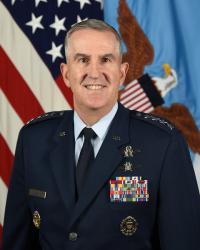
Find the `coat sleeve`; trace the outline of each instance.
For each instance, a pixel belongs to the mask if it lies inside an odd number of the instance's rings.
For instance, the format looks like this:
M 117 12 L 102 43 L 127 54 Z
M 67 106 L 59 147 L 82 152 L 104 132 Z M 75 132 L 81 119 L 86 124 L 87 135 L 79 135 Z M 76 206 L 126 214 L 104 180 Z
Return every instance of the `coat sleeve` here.
M 38 234 L 37 230 L 33 227 L 32 222 L 32 216 L 29 209 L 28 204 L 28 200 L 26 184 L 25 171 L 23 152 L 23 128 L 19 136 L 16 149 L 13 170 L 9 186 L 8 194 L 7 198 L 5 214 L 3 230 L 3 235 L 2 250 L 27 250 L 40 249 L 38 245 Z
M 158 217 L 158 227 L 161 250 L 200 250 L 200 197 L 192 164 L 187 146 L 180 132 L 175 130 L 171 138 L 163 163 L 160 181 L 160 185 L 158 209 L 159 210 Z

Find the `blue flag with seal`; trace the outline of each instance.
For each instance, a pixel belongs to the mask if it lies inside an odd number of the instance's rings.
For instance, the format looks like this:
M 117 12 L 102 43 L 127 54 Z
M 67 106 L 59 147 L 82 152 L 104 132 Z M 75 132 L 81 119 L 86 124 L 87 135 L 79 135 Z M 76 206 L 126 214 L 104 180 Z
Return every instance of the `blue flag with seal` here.
M 200 17 L 199 13 L 200 5 L 200 0 L 185 1 L 177 0 L 172 1 L 170 0 L 161 1 L 153 0 L 149 1 L 135 0 L 128 0 L 110 1 L 104 0 L 104 20 L 115 27 L 121 34 L 124 45 L 125 58 L 130 64 L 129 75 L 125 87 L 129 90 L 122 94 L 122 100 L 129 108 L 130 90 L 131 84 L 143 74 L 149 75 L 159 91 L 164 101 L 164 105 L 154 108 L 153 113 L 160 115 L 172 121 L 183 133 L 191 150 L 191 154 L 196 175 L 200 188 L 200 134 L 199 130 L 200 126 L 200 72 L 199 68 L 200 40 L 199 29 Z M 152 108 L 147 110 L 152 112 Z

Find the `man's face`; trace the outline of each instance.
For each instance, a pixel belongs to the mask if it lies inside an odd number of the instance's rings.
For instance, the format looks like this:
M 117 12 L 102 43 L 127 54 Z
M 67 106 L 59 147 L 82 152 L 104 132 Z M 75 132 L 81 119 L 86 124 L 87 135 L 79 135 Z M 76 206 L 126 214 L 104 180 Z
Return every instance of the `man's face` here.
M 118 99 L 118 90 L 120 85 L 123 84 L 128 67 L 127 63 L 122 64 L 119 49 L 119 45 L 114 34 L 109 31 L 98 31 L 90 29 L 86 29 L 82 30 L 78 30 L 71 34 L 69 41 L 67 60 L 67 64 L 61 64 L 61 71 L 65 82 L 68 87 L 70 87 L 73 93 L 75 111 L 87 112 L 93 110 L 97 110 L 103 113 L 109 112 Z

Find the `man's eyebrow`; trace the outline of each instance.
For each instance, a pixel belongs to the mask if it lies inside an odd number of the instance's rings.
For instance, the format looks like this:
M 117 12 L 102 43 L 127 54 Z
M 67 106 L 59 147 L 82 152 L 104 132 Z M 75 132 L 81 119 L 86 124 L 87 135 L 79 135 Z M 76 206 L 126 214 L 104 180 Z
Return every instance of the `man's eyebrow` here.
M 109 54 L 105 54 L 100 57 L 103 58 L 107 57 L 113 59 L 117 58 L 111 53 L 107 53 Z
M 82 53 L 76 53 L 74 57 L 74 60 L 76 60 L 76 59 L 81 57 L 85 57 L 89 58 L 90 56 L 86 54 Z
M 76 53 L 74 56 L 74 60 L 75 60 L 81 57 L 88 58 L 92 57 L 91 56 L 87 54 L 81 53 Z M 101 58 L 106 58 L 106 57 L 110 58 L 114 60 L 116 57 L 111 53 L 107 53 L 99 56 Z

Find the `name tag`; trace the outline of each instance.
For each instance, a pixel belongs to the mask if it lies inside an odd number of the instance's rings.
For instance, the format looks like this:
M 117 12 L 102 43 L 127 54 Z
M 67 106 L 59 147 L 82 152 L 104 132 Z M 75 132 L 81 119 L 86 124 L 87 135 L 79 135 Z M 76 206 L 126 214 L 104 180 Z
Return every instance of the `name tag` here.
M 47 192 L 35 189 L 29 189 L 29 193 L 28 191 L 29 196 L 31 196 L 45 199 L 47 196 Z
M 149 200 L 148 185 L 148 181 L 146 180 L 142 180 L 142 176 L 130 176 L 132 177 L 126 176 L 122 176 L 124 177 L 116 177 L 115 179 L 111 179 L 110 182 L 110 201 L 113 202 L 146 202 Z

